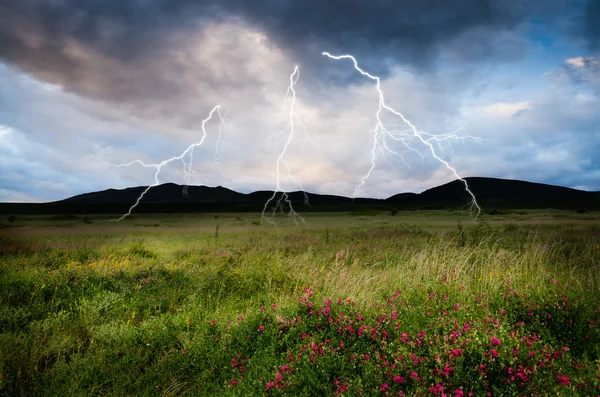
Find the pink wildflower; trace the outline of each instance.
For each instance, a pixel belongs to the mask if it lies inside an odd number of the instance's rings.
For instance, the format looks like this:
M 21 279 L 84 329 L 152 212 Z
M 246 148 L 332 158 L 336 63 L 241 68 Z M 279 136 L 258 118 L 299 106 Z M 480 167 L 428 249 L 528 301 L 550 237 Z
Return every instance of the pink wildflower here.
M 272 388 L 275 387 L 275 382 L 272 381 L 265 384 L 265 388 L 267 392 L 268 391 Z
M 461 356 L 462 354 L 462 350 L 460 349 L 452 349 L 450 353 L 451 353 L 452 356 L 457 357 Z
M 443 369 L 442 375 L 443 374 L 445 376 L 449 376 L 454 370 L 454 368 L 447 365 L 445 365 Z
M 394 375 L 392 379 L 397 384 L 403 384 L 405 382 L 405 378 L 399 375 Z
M 564 386 L 568 386 L 570 385 L 570 381 L 568 376 L 559 374 L 558 376 L 558 380 L 561 385 Z

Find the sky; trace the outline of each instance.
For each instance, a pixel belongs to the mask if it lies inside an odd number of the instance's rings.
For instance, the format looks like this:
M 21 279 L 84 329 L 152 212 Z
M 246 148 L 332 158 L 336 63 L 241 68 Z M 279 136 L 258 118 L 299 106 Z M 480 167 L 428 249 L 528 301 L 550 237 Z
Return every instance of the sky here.
M 281 189 L 288 191 L 303 189 L 314 193 L 383 198 L 402 192 L 419 192 L 457 179 L 445 162 L 462 177 L 478 176 L 526 180 L 589 190 L 600 189 L 600 0 L 329 0 L 127 0 L 1 0 L 0 5 L 0 202 L 47 202 L 91 191 L 154 184 L 155 169 L 138 165 L 114 167 L 137 159 L 154 164 L 182 154 L 189 145 L 203 141 L 193 152 L 192 176 L 186 178 L 183 161 L 174 161 L 161 168 L 159 182 L 227 187 L 240 192 Z M 364 71 L 379 77 L 386 104 L 401 113 L 425 137 L 453 135 L 459 139 L 430 141 L 431 147 L 413 137 L 403 142 L 390 137 L 412 133 L 401 119 L 384 112 L 380 118 L 395 135 L 387 136 L 387 155 L 381 144 L 373 151 L 379 97 L 375 81 L 358 73 L 349 59 L 334 60 L 321 54 L 353 55 Z M 277 186 L 277 164 L 291 133 L 289 122 L 293 103 L 295 131 L 279 164 L 281 177 Z M 217 104 L 226 123 L 221 126 L 217 116 L 205 122 L 205 140 L 202 123 Z M 290 79 L 296 65 L 300 73 L 294 86 L 295 102 L 288 96 Z

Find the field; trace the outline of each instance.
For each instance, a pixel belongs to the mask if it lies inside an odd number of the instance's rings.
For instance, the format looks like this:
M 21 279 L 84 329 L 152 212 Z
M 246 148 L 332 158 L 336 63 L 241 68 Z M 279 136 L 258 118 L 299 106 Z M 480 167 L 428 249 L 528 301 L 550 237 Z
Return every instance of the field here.
M 4 219 L 0 231 L 0 396 L 36 395 L 81 396 L 107 395 L 188 396 L 197 395 L 388 396 L 570 396 L 600 395 L 600 214 L 537 210 L 483 216 L 476 223 L 463 211 L 402 211 L 392 217 L 389 213 L 307 214 L 307 226 L 291 224 L 285 216 L 277 217 L 278 227 L 262 225 L 258 214 L 137 215 L 117 223 L 99 216 L 22 216 L 10 223 Z

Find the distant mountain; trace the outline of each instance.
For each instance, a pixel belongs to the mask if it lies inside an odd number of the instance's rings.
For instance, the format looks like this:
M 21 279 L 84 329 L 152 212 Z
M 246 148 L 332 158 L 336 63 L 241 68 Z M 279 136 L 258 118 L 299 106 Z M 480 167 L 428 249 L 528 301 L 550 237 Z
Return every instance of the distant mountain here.
M 508 200 L 521 200 L 525 198 L 533 200 L 544 200 L 548 199 L 559 200 L 586 200 L 600 192 L 590 192 L 564 187 L 523 181 L 494 178 L 471 177 L 465 178 L 470 189 L 478 199 L 483 200 L 505 201 Z M 434 201 L 441 200 L 448 197 L 459 198 L 470 198 L 465 189 L 465 185 L 461 180 L 456 180 L 449 183 L 433 188 L 426 190 L 419 195 L 421 199 Z
M 141 202 L 150 203 L 176 203 L 199 202 L 244 202 L 247 195 L 222 187 L 192 186 L 185 187 L 172 183 L 166 183 L 149 189 L 143 198 Z M 149 187 L 145 186 L 122 189 L 111 189 L 78 195 L 54 203 L 85 204 L 116 204 L 120 203 L 129 204 L 135 203 L 138 197 Z
M 472 177 L 466 179 L 469 189 L 475 196 L 479 204 L 488 208 L 494 207 L 503 208 L 554 208 L 561 209 L 596 208 L 600 207 L 600 192 L 590 192 L 564 187 L 523 181 L 494 178 Z M 465 188 L 465 184 L 460 179 L 425 191 L 417 196 L 418 203 L 425 205 L 450 206 L 468 202 L 471 198 Z
M 600 209 L 600 192 L 590 192 L 558 186 L 515 180 L 477 177 L 465 178 L 470 189 L 475 195 L 479 204 L 485 209 L 500 208 L 526 209 L 531 208 L 584 209 Z M 262 211 L 266 202 L 274 195 L 274 191 L 258 191 L 247 194 L 237 192 L 223 187 L 191 186 L 186 187 L 171 183 L 167 183 L 151 188 L 142 198 L 135 212 L 249 212 Z M 288 197 L 296 209 L 302 211 L 350 211 L 404 209 L 433 209 L 460 208 L 469 202 L 470 198 L 462 181 L 456 180 L 449 183 L 429 189 L 419 194 L 413 193 L 399 193 L 384 200 L 367 198 L 354 199 L 341 196 L 316 194 L 299 191 L 288 193 Z M 0 213 L 61 213 L 65 214 L 102 213 L 124 213 L 148 187 L 142 186 L 123 189 L 111 189 L 74 196 L 57 202 L 33 204 L 0 203 Z M 269 210 L 282 195 L 278 192 Z

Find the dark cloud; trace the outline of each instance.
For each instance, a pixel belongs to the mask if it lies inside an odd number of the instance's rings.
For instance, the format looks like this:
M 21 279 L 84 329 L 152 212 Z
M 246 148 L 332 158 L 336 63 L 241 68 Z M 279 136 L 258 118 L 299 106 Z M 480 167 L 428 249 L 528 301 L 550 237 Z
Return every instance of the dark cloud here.
M 429 62 L 437 50 L 462 34 L 474 29 L 484 27 L 488 30 L 476 39 L 480 42 L 491 42 L 491 31 L 514 27 L 521 19 L 526 11 L 520 2 L 512 1 L 478 0 L 452 0 L 398 1 L 380 0 L 376 1 L 352 0 L 323 1 L 319 0 L 295 1 L 289 0 L 274 3 L 276 8 L 264 3 L 257 8 L 254 2 L 243 2 L 245 9 L 241 12 L 252 21 L 263 26 L 273 37 L 282 42 L 284 48 L 296 48 L 304 51 L 313 49 L 351 52 L 363 58 L 375 57 L 395 61 L 407 62 L 421 66 Z
M 600 0 L 588 0 L 585 6 L 583 16 L 584 30 L 584 34 L 589 46 L 589 49 L 593 52 L 600 52 Z
M 518 25 L 528 13 L 528 5 L 534 0 L 423 0 L 419 1 L 309 0 L 266 0 L 258 1 L 236 0 L 137 0 L 120 1 L 98 0 L 1 0 L 0 5 L 0 58 L 44 80 L 63 85 L 74 91 L 103 99 L 114 98 L 145 97 L 149 91 L 168 97 L 182 88 L 172 82 L 187 66 L 172 62 L 165 68 L 165 58 L 172 57 L 174 35 L 197 32 L 210 27 L 212 22 L 238 21 L 266 33 L 269 38 L 290 54 L 292 60 L 306 65 L 309 70 L 320 69 L 331 63 L 319 56 L 321 51 L 354 53 L 375 73 L 385 73 L 391 64 L 401 62 L 417 67 L 431 66 L 439 50 L 453 44 L 464 58 L 470 60 L 491 57 L 494 51 L 492 43 L 495 32 L 507 30 Z M 131 84 L 131 75 L 122 69 L 131 68 L 136 71 L 135 85 Z M 503 45 L 501 52 L 519 52 L 513 45 Z M 91 73 L 102 75 L 102 82 L 91 83 Z M 110 64 L 99 62 L 97 58 L 111 60 Z M 145 87 L 140 92 L 133 87 Z

